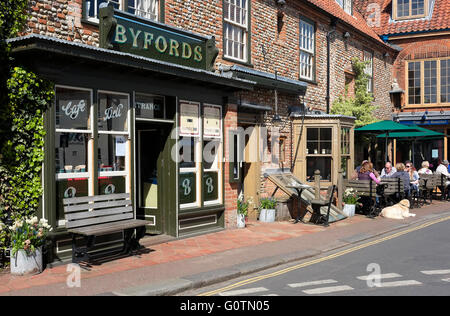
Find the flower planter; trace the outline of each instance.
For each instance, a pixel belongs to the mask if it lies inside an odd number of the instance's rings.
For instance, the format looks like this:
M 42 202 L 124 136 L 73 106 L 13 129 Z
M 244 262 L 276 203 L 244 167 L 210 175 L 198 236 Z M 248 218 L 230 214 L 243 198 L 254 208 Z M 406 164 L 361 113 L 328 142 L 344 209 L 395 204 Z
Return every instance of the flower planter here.
M 246 226 L 246 216 L 243 214 L 239 214 L 238 212 L 237 217 L 237 227 L 240 228 L 245 228 Z
M 275 209 L 261 209 L 260 216 L 259 215 L 259 220 L 262 222 L 274 222 L 275 220 L 275 213 L 276 213 Z
M 344 214 L 348 217 L 354 216 L 355 214 L 355 204 L 345 204 L 343 210 L 342 210 Z
M 10 268 L 11 274 L 17 275 L 32 274 L 37 274 L 43 272 L 43 264 L 42 247 L 38 247 L 35 251 L 29 254 L 24 250 L 18 250 L 15 254 L 10 256 Z

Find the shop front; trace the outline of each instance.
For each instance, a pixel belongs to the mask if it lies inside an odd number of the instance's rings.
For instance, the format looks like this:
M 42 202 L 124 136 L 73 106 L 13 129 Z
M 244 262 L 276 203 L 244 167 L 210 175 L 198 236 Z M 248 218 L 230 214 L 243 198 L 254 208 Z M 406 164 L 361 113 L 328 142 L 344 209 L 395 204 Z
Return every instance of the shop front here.
M 144 25 L 149 42 L 151 28 L 155 28 L 153 48 L 162 50 L 160 60 L 142 55 L 136 46 L 144 47 L 146 37 L 132 39 L 131 50 L 126 52 L 120 48 L 117 41 L 124 41 L 119 16 L 114 24 L 116 34 L 106 34 L 112 42 L 104 41 L 105 49 L 38 35 L 30 35 L 10 40 L 15 58 L 31 70 L 55 83 L 55 103 L 44 115 L 46 132 L 43 179 L 44 191 L 40 216 L 47 219 L 55 229 L 53 254 L 58 258 L 66 258 L 71 256 L 71 240 L 66 232 L 62 202 L 62 198 L 119 193 L 130 193 L 134 204 L 135 217 L 147 220 L 147 234 L 164 234 L 177 237 L 204 233 L 224 228 L 225 207 L 224 138 L 226 134 L 223 122 L 233 94 L 240 90 L 252 90 L 254 82 L 246 80 L 224 77 L 211 71 L 210 64 L 214 62 L 216 50 L 212 39 L 135 17 L 127 19 L 127 29 Z M 97 243 L 102 250 L 115 247 L 123 236 L 100 236 Z M 187 65 L 178 63 L 169 52 L 180 55 L 182 63 L 191 58 Z M 137 27 L 133 34 L 139 34 Z M 196 44 L 189 44 L 192 39 Z

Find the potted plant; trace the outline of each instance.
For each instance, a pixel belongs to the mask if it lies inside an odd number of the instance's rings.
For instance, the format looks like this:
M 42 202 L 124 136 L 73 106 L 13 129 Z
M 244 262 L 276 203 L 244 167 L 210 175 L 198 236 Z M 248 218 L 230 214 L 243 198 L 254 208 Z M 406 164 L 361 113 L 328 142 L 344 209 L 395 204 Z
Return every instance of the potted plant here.
M 347 188 L 344 193 L 343 199 L 344 205 L 343 212 L 346 216 L 350 217 L 355 215 L 355 205 L 359 197 L 357 193 L 357 191 L 352 188 Z
M 246 218 L 248 214 L 248 212 L 249 202 L 242 201 L 244 200 L 242 199 L 238 199 L 237 202 L 237 227 L 240 228 L 244 228 L 246 225 Z
M 276 205 L 276 200 L 273 198 L 262 198 L 260 201 L 260 211 L 259 220 L 262 222 L 273 222 L 275 221 Z
M 11 242 L 10 268 L 12 274 L 19 275 L 42 272 L 43 268 L 42 247 L 44 245 L 48 232 L 52 230 L 52 229 L 45 219 L 38 220 L 38 217 L 24 217 L 15 221 L 13 225 L 9 227 Z

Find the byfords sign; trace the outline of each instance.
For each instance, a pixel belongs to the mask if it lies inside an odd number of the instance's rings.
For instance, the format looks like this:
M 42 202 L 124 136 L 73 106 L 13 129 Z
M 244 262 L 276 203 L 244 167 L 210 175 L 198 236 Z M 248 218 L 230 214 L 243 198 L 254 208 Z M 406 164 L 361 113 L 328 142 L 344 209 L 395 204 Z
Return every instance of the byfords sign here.
M 215 46 L 215 41 L 214 37 L 209 38 L 184 31 L 153 21 L 139 17 L 114 9 L 112 5 L 100 8 L 99 16 L 100 18 L 100 46 L 102 47 L 143 56 L 176 64 L 208 70 L 213 70 L 214 61 L 218 54 L 218 50 Z

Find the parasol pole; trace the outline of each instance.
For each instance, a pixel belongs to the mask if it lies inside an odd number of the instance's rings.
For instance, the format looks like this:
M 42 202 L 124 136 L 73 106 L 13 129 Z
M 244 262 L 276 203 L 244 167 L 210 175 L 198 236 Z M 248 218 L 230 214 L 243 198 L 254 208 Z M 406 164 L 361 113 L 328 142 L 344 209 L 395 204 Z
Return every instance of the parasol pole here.
M 385 145 L 385 162 L 384 162 L 385 164 L 388 160 L 388 143 L 389 131 L 386 132 Z

